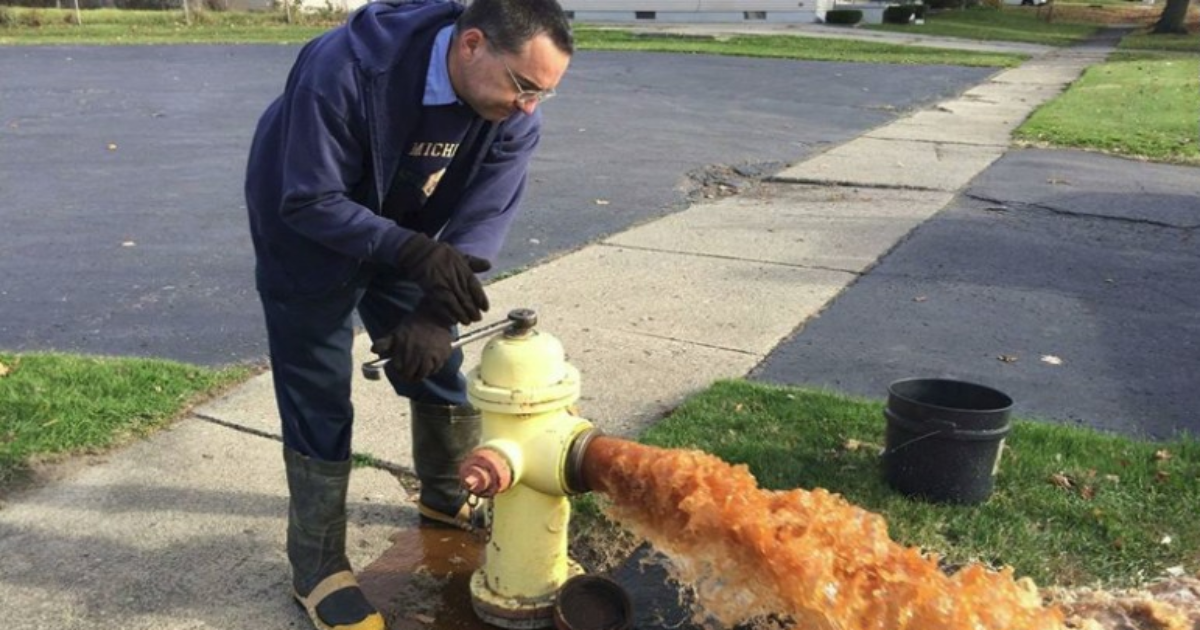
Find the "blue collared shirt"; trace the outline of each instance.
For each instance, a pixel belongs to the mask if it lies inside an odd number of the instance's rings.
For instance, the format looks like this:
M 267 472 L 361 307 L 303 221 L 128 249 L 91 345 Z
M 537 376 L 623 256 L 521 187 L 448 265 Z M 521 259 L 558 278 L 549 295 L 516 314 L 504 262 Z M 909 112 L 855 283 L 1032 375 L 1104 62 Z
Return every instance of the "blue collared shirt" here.
M 422 104 L 428 106 L 448 105 L 458 102 L 458 98 L 453 88 L 448 70 L 447 57 L 451 38 L 455 31 L 454 25 L 450 25 L 443 28 L 436 36 L 433 46 L 425 83 L 425 89 Z

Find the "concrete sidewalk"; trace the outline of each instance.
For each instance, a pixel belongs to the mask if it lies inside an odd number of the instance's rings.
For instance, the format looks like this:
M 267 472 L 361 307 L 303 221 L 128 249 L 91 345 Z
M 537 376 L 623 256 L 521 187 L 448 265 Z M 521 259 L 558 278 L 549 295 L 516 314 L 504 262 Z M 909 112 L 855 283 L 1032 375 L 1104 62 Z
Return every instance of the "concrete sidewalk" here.
M 1105 58 L 1105 46 L 1046 53 L 1017 68 L 1004 71 L 959 97 L 915 113 L 791 167 L 750 193 L 701 205 L 617 235 L 488 286 L 495 319 L 520 306 L 538 309 L 541 329 L 559 337 L 582 376 L 581 412 L 610 434 L 633 435 L 714 379 L 743 376 L 796 328 L 803 325 L 914 228 L 943 208 L 960 188 L 1005 152 L 1010 132 L 1037 106 L 1056 95 L 1089 65 Z M 307 627 L 308 622 L 287 598 L 288 571 L 284 550 L 286 494 L 269 373 L 263 375 L 148 440 L 97 459 L 59 481 L 18 497 L 0 509 L 0 607 L 11 629 L 120 627 L 127 630 L 220 628 Z M 358 568 L 381 556 L 395 527 L 415 517 L 409 498 L 387 470 L 358 469 L 350 486 L 350 554 Z M 412 467 L 405 405 L 384 383 L 359 380 L 354 394 L 358 412 L 356 448 L 403 470 Z M 356 362 L 372 358 L 361 336 L 356 347 Z M 482 342 L 468 346 L 468 366 L 474 365 Z

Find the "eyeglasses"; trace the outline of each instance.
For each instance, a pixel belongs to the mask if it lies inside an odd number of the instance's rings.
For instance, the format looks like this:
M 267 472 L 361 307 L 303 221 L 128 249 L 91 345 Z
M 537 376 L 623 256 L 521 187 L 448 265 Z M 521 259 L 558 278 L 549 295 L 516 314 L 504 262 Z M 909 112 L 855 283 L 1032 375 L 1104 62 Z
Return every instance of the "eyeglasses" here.
M 539 104 L 553 98 L 556 94 L 556 90 L 552 88 L 541 90 L 529 90 L 523 86 L 504 59 L 499 57 L 514 84 L 517 90 L 516 101 L 522 105 Z

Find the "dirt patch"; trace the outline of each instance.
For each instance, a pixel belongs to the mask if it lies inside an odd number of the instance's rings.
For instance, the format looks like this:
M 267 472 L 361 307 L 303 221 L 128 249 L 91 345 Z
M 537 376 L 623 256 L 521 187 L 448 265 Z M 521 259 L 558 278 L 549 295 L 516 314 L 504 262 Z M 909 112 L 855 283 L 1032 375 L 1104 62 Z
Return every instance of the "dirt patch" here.
M 776 173 L 787 165 L 780 162 L 764 162 L 729 165 L 717 164 L 708 166 L 686 173 L 687 181 L 685 190 L 689 203 L 698 203 L 751 192 L 760 182 Z
M 609 574 L 628 560 L 643 542 L 635 536 L 603 517 L 591 517 L 589 518 L 577 518 L 572 521 L 572 532 L 569 552 L 571 557 L 584 566 L 589 573 Z
M 1141 4 L 1119 5 L 1100 5 L 1055 3 L 1039 6 L 1037 10 L 1039 17 L 1051 16 L 1053 20 L 1063 22 L 1076 22 L 1105 25 L 1124 25 L 1133 24 L 1143 26 L 1149 26 L 1156 22 L 1162 13 L 1165 0 L 1152 5 Z M 1192 25 L 1200 21 L 1200 7 L 1193 5 L 1189 10 L 1186 22 Z

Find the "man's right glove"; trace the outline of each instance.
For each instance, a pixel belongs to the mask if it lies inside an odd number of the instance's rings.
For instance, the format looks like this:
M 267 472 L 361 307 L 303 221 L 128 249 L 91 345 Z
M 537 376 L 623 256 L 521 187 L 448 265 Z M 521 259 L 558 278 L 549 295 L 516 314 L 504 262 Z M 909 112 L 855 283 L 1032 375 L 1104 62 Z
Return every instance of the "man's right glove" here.
M 418 284 L 425 293 L 424 301 L 433 314 L 447 320 L 465 325 L 482 320 L 482 312 L 489 308 L 488 299 L 476 275 L 492 268 L 488 261 L 461 253 L 451 245 L 433 240 L 421 233 L 416 233 L 407 240 L 399 251 L 396 262 L 399 275 Z
M 424 301 L 413 312 L 403 318 L 395 329 L 372 344 L 371 351 L 381 357 L 388 357 L 390 366 L 401 380 L 413 382 L 423 380 L 439 370 L 451 356 L 453 339 L 450 324 L 427 309 Z

